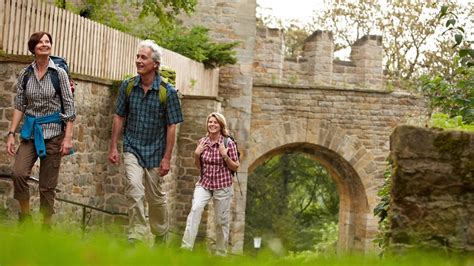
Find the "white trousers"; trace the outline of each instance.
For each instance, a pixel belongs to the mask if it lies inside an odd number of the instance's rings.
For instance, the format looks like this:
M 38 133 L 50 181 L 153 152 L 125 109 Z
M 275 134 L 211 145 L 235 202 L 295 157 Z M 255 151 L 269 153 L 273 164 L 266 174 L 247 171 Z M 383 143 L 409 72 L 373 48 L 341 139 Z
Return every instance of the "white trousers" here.
M 159 176 L 155 169 L 148 169 L 140 166 L 135 155 L 131 153 L 124 153 L 124 161 L 126 177 L 125 195 L 129 204 L 128 214 L 129 218 L 128 238 L 142 240 L 147 232 L 147 225 L 144 204 L 145 198 L 148 205 L 148 212 L 151 231 L 156 236 L 166 236 L 169 230 L 169 220 L 166 199 L 166 194 L 162 191 L 163 177 Z
M 214 209 L 215 211 L 216 233 L 216 255 L 226 255 L 227 251 L 229 236 L 229 223 L 230 209 L 233 192 L 232 187 L 215 190 L 209 190 L 204 188 L 197 184 L 194 191 L 191 210 L 187 218 L 186 229 L 182 241 L 181 247 L 187 249 L 192 249 L 194 245 L 200 222 L 203 211 L 210 199 L 213 198 Z

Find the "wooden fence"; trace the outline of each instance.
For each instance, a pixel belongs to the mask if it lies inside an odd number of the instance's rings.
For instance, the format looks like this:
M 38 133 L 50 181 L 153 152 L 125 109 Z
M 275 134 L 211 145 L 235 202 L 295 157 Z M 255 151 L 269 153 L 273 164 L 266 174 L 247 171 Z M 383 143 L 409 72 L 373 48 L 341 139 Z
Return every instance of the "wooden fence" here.
M 38 31 L 45 31 L 51 33 L 53 40 L 53 54 L 65 57 L 70 65 L 71 72 L 105 79 L 116 80 L 122 79 L 127 75 L 132 75 L 136 73 L 134 62 L 139 39 L 67 11 L 48 4 L 40 0 L 0 0 L 0 49 L 8 54 L 19 55 L 25 55 L 30 54 L 26 43 L 32 33 Z M 192 95 L 198 95 L 217 96 L 218 76 L 218 70 L 206 70 L 203 65 L 171 51 L 163 49 L 162 65 L 172 68 L 177 72 L 176 86 L 183 94 Z

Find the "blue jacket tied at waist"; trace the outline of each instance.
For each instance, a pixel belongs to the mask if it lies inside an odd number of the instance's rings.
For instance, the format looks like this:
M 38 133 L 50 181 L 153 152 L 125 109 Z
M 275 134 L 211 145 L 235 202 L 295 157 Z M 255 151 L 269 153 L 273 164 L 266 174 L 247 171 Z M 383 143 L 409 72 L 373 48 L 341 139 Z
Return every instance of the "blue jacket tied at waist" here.
M 62 121 L 59 112 L 49 115 L 40 117 L 36 117 L 28 115 L 25 115 L 25 117 L 22 129 L 20 133 L 21 138 L 28 140 L 30 139 L 34 133 L 34 142 L 37 155 L 41 158 L 44 158 L 46 155 L 46 150 L 43 133 L 42 124 L 51 123 L 61 123 Z

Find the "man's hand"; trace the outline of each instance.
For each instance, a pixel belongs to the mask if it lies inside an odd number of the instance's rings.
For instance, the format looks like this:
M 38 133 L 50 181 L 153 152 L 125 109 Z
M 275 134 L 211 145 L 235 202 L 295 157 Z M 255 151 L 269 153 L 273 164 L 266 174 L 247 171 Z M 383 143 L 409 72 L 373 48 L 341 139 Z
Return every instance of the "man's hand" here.
M 120 158 L 119 153 L 116 147 L 115 148 L 111 148 L 109 151 L 109 155 L 108 158 L 110 162 L 116 165 L 119 165 L 120 163 Z
M 164 176 L 169 173 L 170 167 L 170 159 L 168 158 L 163 158 L 160 163 L 160 165 L 158 169 L 158 173 L 160 176 Z

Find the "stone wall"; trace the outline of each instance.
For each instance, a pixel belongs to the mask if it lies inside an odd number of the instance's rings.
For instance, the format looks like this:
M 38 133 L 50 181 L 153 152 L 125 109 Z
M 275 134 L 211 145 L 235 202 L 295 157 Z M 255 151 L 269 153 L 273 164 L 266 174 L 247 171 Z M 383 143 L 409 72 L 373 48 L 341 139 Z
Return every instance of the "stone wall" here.
M 391 244 L 397 246 L 425 246 L 458 251 L 474 251 L 474 133 L 454 131 L 446 131 L 406 126 L 397 128 L 391 136 L 390 146 L 394 169 L 392 180 L 390 211 Z
M 342 89 L 385 90 L 383 82 L 382 63 L 383 58 L 382 41 L 381 36 L 366 36 L 360 39 L 353 45 L 350 57 L 351 61 L 334 60 L 334 45 L 332 33 L 327 31 L 316 31 L 305 40 L 302 57 L 298 58 L 298 62 L 284 59 L 284 34 L 282 30 L 265 28 L 261 27 L 257 29 L 256 47 L 254 63 L 254 83 L 261 84 L 278 84 L 322 86 L 332 87 Z
M 110 89 L 112 83 L 108 81 L 76 77 L 75 102 L 78 116 L 74 124 L 74 142 L 75 154 L 63 158 L 61 168 L 58 187 L 62 192 L 58 193 L 58 197 L 98 207 L 117 212 L 126 212 L 124 204 L 122 174 L 124 169 L 108 164 L 107 160 L 110 141 L 112 117 L 116 94 L 114 89 Z M 14 86 L 17 75 L 32 59 L 31 57 L 21 57 L 15 56 L 10 59 L 3 57 L 0 61 L 2 71 L 0 75 L 0 96 L 2 100 L 0 110 L 2 114 L 0 122 L 2 126 L 0 132 L 4 137 L 8 130 L 13 111 L 13 100 L 16 92 Z M 70 222 L 79 222 L 82 209 L 72 205 L 58 202 L 56 206 L 59 211 L 56 217 L 59 220 L 70 220 Z M 0 155 L 0 172 L 7 175 L 11 173 L 11 167 L 13 163 L 13 159 L 3 152 Z M 101 224 L 104 218 L 113 222 L 116 218 L 122 222 L 122 217 L 108 217 L 93 214 L 92 224 Z M 38 163 L 33 170 L 32 176 L 38 176 Z M 1 141 L 0 147 L 2 151 L 6 151 L 5 142 Z M 37 193 L 33 193 L 34 197 L 33 201 L 37 204 Z M 16 215 L 17 210 L 11 209 L 12 214 Z M 8 191 L 8 197 L 12 197 L 12 191 Z

